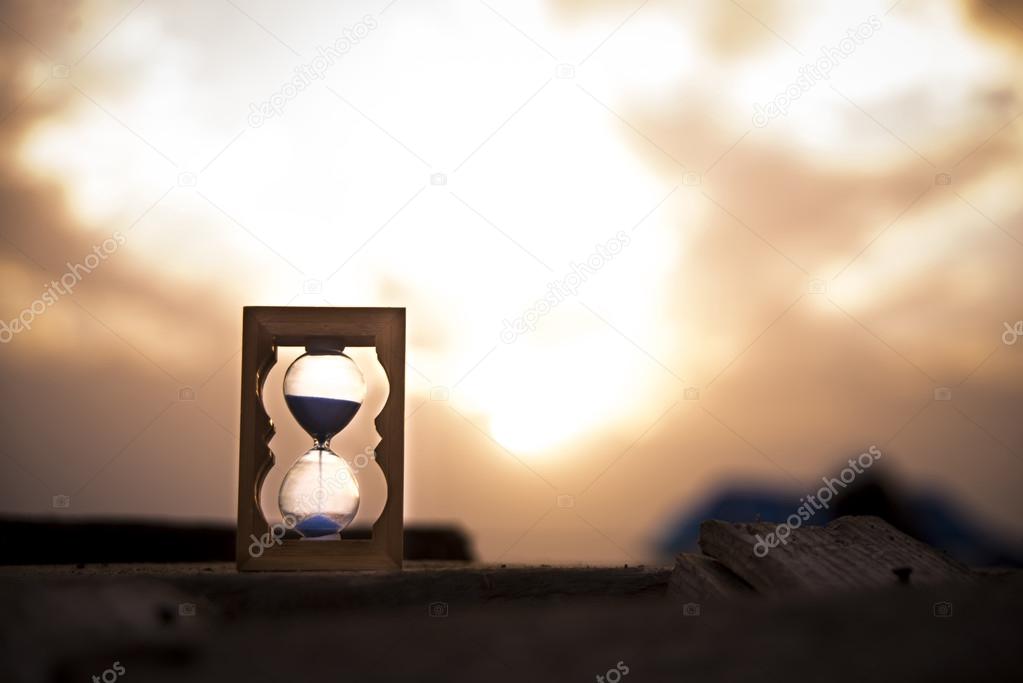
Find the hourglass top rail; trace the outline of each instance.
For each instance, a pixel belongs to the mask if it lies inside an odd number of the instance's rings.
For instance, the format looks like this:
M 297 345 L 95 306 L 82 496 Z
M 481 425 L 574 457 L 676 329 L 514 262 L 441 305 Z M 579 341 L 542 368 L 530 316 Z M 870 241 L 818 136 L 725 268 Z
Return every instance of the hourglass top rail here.
M 323 343 L 329 343 L 341 349 L 352 347 L 377 347 L 377 338 L 372 335 L 348 335 L 326 334 L 320 336 L 288 334 L 286 335 L 273 335 L 273 343 L 279 347 L 304 347 L 309 349 Z
M 307 341 L 321 339 L 335 341 L 345 346 L 356 347 L 379 346 L 382 341 L 390 338 L 398 327 L 404 333 L 405 308 L 358 308 L 346 309 L 343 323 L 325 318 L 324 313 L 330 310 L 320 307 L 244 307 L 244 318 L 257 323 L 262 333 L 269 335 L 277 346 L 305 346 Z

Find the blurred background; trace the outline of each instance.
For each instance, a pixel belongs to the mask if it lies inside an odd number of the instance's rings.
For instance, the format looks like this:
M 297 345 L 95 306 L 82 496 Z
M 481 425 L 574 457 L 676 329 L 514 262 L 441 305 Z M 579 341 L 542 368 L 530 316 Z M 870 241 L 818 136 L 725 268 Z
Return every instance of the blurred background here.
M 872 446 L 884 455 L 853 483 L 852 511 L 880 510 L 972 563 L 1002 562 L 1023 546 L 1023 276 L 1023 119 L 1023 12 L 1018 2 L 555 1 L 487 2 L 86 2 L 25 0 L 0 4 L 0 269 L 1 513 L 9 519 L 63 521 L 98 519 L 229 526 L 235 520 L 242 305 L 404 306 L 408 309 L 405 517 L 409 524 L 458 526 L 469 535 L 477 556 L 487 562 L 632 563 L 655 561 L 693 542 L 695 523 L 706 516 L 780 520 Z M 271 391 L 278 465 L 263 493 L 269 518 L 282 473 L 309 443 Z M 362 415 L 338 451 L 350 458 L 376 443 L 370 415 Z M 357 360 L 373 374 L 373 354 L 365 350 Z

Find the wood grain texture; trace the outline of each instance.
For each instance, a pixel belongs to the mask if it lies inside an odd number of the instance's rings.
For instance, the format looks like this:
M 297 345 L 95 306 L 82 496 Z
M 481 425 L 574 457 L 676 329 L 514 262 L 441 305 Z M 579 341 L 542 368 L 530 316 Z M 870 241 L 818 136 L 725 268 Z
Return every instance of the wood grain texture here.
M 238 570 L 278 570 L 401 569 L 403 557 L 403 507 L 405 368 L 405 308 L 245 307 L 243 311 L 243 334 L 238 497 L 238 534 L 236 544 L 236 562 Z M 257 540 L 271 531 L 259 504 L 259 493 L 266 476 L 275 464 L 275 457 L 268 445 L 274 434 L 274 426 L 262 403 L 263 384 L 277 359 L 278 346 L 303 346 L 312 341 L 328 339 L 347 347 L 374 347 L 390 386 L 387 401 L 374 422 L 381 439 L 376 449 L 376 461 L 386 477 L 388 492 L 385 508 L 373 526 L 372 539 L 308 542 L 292 540 L 260 545 Z
M 0 682 L 88 681 L 119 659 L 129 673 L 117 683 L 379 682 L 383 681 L 521 683 L 528 681 L 593 681 L 622 659 L 632 670 L 618 683 L 716 681 L 863 683 L 867 681 L 1016 681 L 1022 668 L 1023 577 L 1018 570 L 999 579 L 907 590 L 897 587 L 836 595 L 806 595 L 785 599 L 735 600 L 704 604 L 699 617 L 686 617 L 679 605 L 663 598 L 670 568 L 440 567 L 409 562 L 404 572 L 236 573 L 233 564 L 59 567 L 0 567 L 0 599 L 6 615 L 0 627 Z M 952 618 L 935 618 L 934 607 L 939 601 L 954 606 Z M 448 618 L 430 617 L 434 602 L 447 603 Z M 194 603 L 195 616 L 180 616 L 179 605 Z
M 973 580 L 975 576 L 965 565 L 899 531 L 878 517 L 841 517 L 824 527 L 804 527 L 793 530 L 786 544 L 770 548 L 764 557 L 755 556 L 754 549 L 758 535 L 763 538 L 777 529 L 777 525 L 768 523 L 736 524 L 713 520 L 701 523 L 699 544 L 705 554 L 716 559 L 759 592 L 765 594 L 784 594 L 800 592 L 821 593 L 893 586 L 900 582 L 894 570 L 910 568 L 909 583 L 916 585 L 932 585 Z
M 722 598 L 729 598 L 753 594 L 753 589 L 745 582 L 719 561 L 704 555 L 684 553 L 678 555 L 669 580 L 668 597 L 680 602 L 702 602 Z

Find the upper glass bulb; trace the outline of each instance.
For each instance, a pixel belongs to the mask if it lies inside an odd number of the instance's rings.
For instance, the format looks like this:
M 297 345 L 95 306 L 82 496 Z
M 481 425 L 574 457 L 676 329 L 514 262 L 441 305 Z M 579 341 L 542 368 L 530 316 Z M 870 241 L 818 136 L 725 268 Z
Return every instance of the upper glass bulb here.
M 352 359 L 343 353 L 341 349 L 307 346 L 306 352 L 292 363 L 285 374 L 283 388 L 286 402 L 291 413 L 304 430 L 314 438 L 317 444 L 326 445 L 332 437 L 346 427 L 354 417 L 366 397 L 366 383 L 361 372 Z

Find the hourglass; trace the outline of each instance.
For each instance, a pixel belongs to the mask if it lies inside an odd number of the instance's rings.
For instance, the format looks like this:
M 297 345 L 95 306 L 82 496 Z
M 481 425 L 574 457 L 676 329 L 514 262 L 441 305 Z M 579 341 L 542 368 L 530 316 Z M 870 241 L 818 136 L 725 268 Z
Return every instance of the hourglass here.
M 401 568 L 403 548 L 403 478 L 405 309 L 390 308 L 246 307 L 243 314 L 242 384 L 237 547 L 236 557 L 239 570 L 363 569 Z M 300 347 L 305 351 L 285 370 L 283 381 L 284 398 L 289 415 L 312 439 L 312 447 L 294 461 L 284 477 L 277 498 L 283 523 L 270 525 L 259 503 L 262 485 L 277 459 L 270 446 L 276 430 L 264 406 L 263 388 L 272 367 L 276 364 L 278 347 Z M 386 502 L 368 537 L 345 538 L 345 531 L 360 508 L 360 489 L 354 467 L 331 449 L 331 441 L 359 415 L 359 423 L 370 417 L 380 439 L 373 450 L 376 455 L 356 467 L 379 467 L 386 482 Z M 357 347 L 373 347 L 388 385 L 386 401 L 377 415 L 366 415 L 367 382 L 362 370 L 344 350 Z
M 284 376 L 284 398 L 291 413 L 299 424 L 313 439 L 313 447 L 304 454 L 287 473 L 279 492 L 279 506 L 285 522 L 305 538 L 334 538 L 355 518 L 360 502 L 359 488 L 351 467 L 329 447 L 330 439 L 349 424 L 361 406 L 366 395 L 366 385 L 362 373 L 351 358 L 329 344 L 320 343 L 307 346 L 304 354 L 294 361 Z

